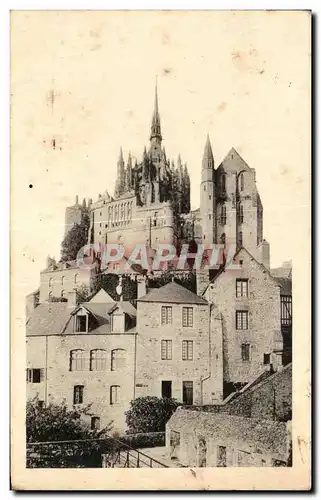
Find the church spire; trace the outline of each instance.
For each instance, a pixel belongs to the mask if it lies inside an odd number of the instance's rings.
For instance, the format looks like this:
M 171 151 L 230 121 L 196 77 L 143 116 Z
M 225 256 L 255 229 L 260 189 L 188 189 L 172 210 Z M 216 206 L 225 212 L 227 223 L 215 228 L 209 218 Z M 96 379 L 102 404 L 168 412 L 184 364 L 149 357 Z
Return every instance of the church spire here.
M 157 84 L 157 80 L 156 78 L 155 92 L 155 96 L 154 109 L 152 121 L 151 130 L 150 140 L 151 140 L 155 138 L 159 140 L 160 143 L 162 139 L 161 132 L 160 117 L 158 107 L 158 99 Z
M 202 163 L 202 169 L 214 169 L 214 160 L 211 143 L 210 141 L 209 134 L 207 134 L 206 144 L 205 145 Z

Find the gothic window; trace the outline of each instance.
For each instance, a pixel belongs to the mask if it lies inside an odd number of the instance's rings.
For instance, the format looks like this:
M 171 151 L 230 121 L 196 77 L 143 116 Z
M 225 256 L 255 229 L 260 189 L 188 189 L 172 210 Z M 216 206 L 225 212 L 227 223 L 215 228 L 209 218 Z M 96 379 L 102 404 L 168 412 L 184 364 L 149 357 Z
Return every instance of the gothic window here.
M 102 349 L 95 349 L 90 352 L 90 370 L 93 371 L 101 371 L 106 370 L 107 364 L 107 358 L 106 351 Z
M 49 300 L 52 299 L 53 295 L 52 291 L 49 291 L 48 298 L 49 296 Z
M 221 205 L 220 216 L 220 224 L 222 225 L 226 225 L 227 216 L 226 215 L 226 207 L 225 205 Z
M 243 191 L 244 189 L 244 175 L 242 172 L 240 175 L 240 191 Z
M 78 277 L 78 273 L 77 272 L 74 276 L 74 284 L 77 284 Z
M 66 280 L 66 277 L 64 276 L 62 276 L 61 279 L 61 284 L 63 287 Z
M 70 371 L 84 371 L 86 368 L 86 366 L 85 351 L 81 349 L 70 350 Z
M 49 287 L 51 288 L 53 285 L 53 278 L 50 278 L 49 281 Z

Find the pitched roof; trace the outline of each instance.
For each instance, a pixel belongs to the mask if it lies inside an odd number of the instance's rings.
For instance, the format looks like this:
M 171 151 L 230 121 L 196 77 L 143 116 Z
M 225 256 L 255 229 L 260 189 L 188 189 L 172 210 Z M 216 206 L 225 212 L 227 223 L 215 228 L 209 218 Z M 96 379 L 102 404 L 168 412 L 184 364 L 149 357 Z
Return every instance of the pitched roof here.
M 114 303 L 112 309 L 111 307 L 110 313 L 111 313 L 117 308 L 121 309 L 125 314 L 127 314 L 133 318 L 134 318 L 137 316 L 137 312 L 135 307 L 128 301 L 119 301 Z
M 274 278 L 280 286 L 280 291 L 281 295 L 292 295 L 292 280 L 291 278 L 279 277 L 274 277 Z
M 26 336 L 60 334 L 63 330 L 70 317 L 70 313 L 71 311 L 66 302 L 46 302 L 41 304 L 33 311 L 28 320 L 26 326 Z
M 204 298 L 200 297 L 184 287 L 175 282 L 171 282 L 159 288 L 151 289 L 149 293 L 142 297 L 137 301 L 148 302 L 175 303 L 197 304 L 201 304 L 203 305 L 208 303 Z

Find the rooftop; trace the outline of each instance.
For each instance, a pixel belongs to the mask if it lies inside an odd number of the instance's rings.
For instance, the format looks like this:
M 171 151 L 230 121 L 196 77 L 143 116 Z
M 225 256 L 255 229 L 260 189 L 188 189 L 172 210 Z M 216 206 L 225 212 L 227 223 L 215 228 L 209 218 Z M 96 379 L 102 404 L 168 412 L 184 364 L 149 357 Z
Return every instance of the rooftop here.
M 204 305 L 209 304 L 204 298 L 200 297 L 184 287 L 175 282 L 171 282 L 159 288 L 155 288 L 150 290 L 146 295 L 138 299 L 138 302 L 150 302 L 171 303 L 194 304 Z

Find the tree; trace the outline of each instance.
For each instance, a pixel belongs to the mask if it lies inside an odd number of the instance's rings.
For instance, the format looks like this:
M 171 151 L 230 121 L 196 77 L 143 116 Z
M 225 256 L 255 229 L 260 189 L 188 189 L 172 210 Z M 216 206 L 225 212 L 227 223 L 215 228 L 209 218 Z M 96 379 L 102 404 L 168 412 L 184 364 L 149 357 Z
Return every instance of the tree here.
M 68 261 L 75 260 L 80 249 L 87 244 L 88 240 L 88 234 L 90 225 L 90 221 L 89 216 L 85 213 L 80 224 L 75 224 L 68 232 L 64 238 L 61 245 L 61 261 Z
M 181 403 L 171 398 L 160 398 L 148 396 L 146 397 L 141 397 L 131 401 L 130 408 L 126 413 L 126 423 L 129 429 L 129 433 L 161 432 L 165 430 L 165 426 L 170 417 Z
M 76 298 L 77 304 L 80 304 L 84 302 L 88 302 L 93 294 L 92 293 L 89 287 L 83 283 L 76 288 Z
M 51 403 L 46 407 L 41 405 L 37 397 L 27 401 L 26 412 L 26 424 L 27 442 L 61 441 L 85 439 L 90 439 L 104 436 L 112 427 L 111 423 L 106 427 L 100 430 L 92 429 L 86 421 L 85 417 L 89 418 L 90 414 L 90 406 L 80 409 L 75 409 L 69 410 L 66 403 L 57 404 Z
M 42 468 L 83 467 L 101 467 L 102 459 L 102 453 L 106 451 L 106 445 L 99 439 L 105 437 L 112 427 L 112 423 L 100 430 L 91 428 L 84 418 L 90 416 L 90 406 L 80 409 L 68 410 L 67 405 L 50 403 L 47 407 L 43 407 L 37 397 L 27 402 L 26 415 L 27 459 L 26 464 L 28 468 L 38 467 Z

